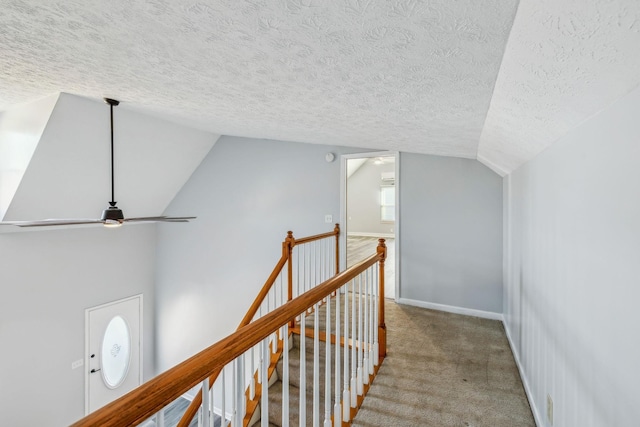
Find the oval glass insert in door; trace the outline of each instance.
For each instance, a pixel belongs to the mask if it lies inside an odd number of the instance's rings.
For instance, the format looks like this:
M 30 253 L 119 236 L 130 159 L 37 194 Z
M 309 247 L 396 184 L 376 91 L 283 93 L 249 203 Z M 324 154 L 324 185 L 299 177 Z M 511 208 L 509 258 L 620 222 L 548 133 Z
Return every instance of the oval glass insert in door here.
M 110 388 L 115 389 L 123 382 L 127 375 L 129 369 L 131 350 L 131 336 L 129 327 L 126 321 L 120 316 L 114 316 L 107 326 L 103 337 L 101 354 L 102 370 L 102 376 L 106 385 Z

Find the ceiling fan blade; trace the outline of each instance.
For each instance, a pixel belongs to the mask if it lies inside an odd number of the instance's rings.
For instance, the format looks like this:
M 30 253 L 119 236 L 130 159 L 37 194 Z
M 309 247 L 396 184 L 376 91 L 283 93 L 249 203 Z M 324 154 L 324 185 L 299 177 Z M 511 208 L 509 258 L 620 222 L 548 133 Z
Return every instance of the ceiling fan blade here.
M 194 219 L 197 217 L 177 217 L 157 216 L 152 217 L 147 217 L 125 218 L 124 221 L 127 222 L 187 222 L 192 219 Z
M 0 224 L 5 225 L 12 225 L 20 227 L 36 227 L 55 226 L 72 225 L 95 224 L 100 224 L 104 221 L 97 219 L 45 219 L 47 220 L 25 221 L 13 221 L 0 223 Z

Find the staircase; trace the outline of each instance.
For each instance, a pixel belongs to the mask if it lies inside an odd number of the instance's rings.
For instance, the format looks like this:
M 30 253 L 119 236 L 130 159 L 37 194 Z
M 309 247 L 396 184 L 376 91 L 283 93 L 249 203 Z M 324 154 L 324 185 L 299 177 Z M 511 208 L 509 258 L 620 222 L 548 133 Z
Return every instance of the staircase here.
M 337 224 L 333 232 L 297 239 L 289 232 L 282 246 L 282 256 L 235 332 L 106 406 L 75 423 L 72 427 L 137 425 L 151 419 L 158 426 L 165 426 L 165 408 L 190 389 L 200 388 L 177 426 L 188 427 L 197 419 L 197 425 L 211 427 L 221 421 L 223 426 L 244 427 L 293 426 L 302 425 L 327 427 L 350 425 L 386 352 L 386 329 L 384 321 L 384 265 L 386 249 L 382 238 L 373 254 L 339 274 L 339 228 Z
M 300 336 L 294 334 L 291 340 L 293 344 L 289 354 L 289 426 L 300 426 L 300 392 L 301 388 L 300 367 Z M 269 403 L 268 416 L 269 426 L 282 427 L 282 410 L 284 385 L 282 380 L 284 373 L 284 360 L 280 358 L 276 370 L 276 381 L 269 387 Z M 314 405 L 313 370 L 306 370 L 305 379 L 305 410 L 304 425 L 313 426 Z M 325 390 L 324 381 L 320 381 L 318 389 L 318 412 L 320 420 L 324 420 Z M 306 350 L 305 361 L 307 366 L 313 366 L 314 361 L 313 344 L 313 339 L 306 337 Z M 326 353 L 324 345 L 320 345 L 317 353 L 320 360 L 324 360 Z M 325 367 L 322 363 L 319 369 L 319 378 L 325 379 Z M 335 380 L 335 362 L 333 362 L 331 373 L 332 385 Z M 260 420 L 253 425 L 260 426 Z
M 344 319 L 351 309 L 362 315 L 366 308 L 372 308 L 375 301 L 372 295 L 362 293 L 363 289 L 355 288 L 356 293 L 346 290 L 339 298 L 335 295 L 328 297 L 329 307 L 327 312 L 327 301 L 305 316 L 304 339 L 301 335 L 302 327 L 294 328 L 289 340 L 282 340 L 280 346 L 281 351 L 289 342 L 288 354 L 282 353 L 277 362 L 272 376 L 269 381 L 268 400 L 268 410 L 261 413 L 268 413 L 268 426 L 280 427 L 293 426 L 348 425 L 357 411 L 379 366 L 379 360 L 374 361 L 377 345 L 374 341 L 373 324 L 374 316 L 351 316 L 345 331 Z M 356 336 L 362 345 L 357 345 L 355 350 L 349 343 L 353 341 L 348 339 L 346 349 L 343 343 L 336 348 L 336 341 L 343 342 L 345 334 L 349 336 Z M 362 391 L 351 393 L 350 387 L 358 383 L 357 379 L 361 374 L 363 378 Z M 265 426 L 259 416 L 253 416 L 247 426 Z M 331 334 L 325 334 L 327 314 L 330 314 Z M 345 402 L 350 406 L 345 415 L 341 406 Z M 340 314 L 336 314 L 336 306 L 340 299 Z M 358 318 L 369 323 L 368 332 L 366 322 L 353 322 Z M 318 325 L 314 327 L 316 312 Z M 359 353 L 358 348 L 369 349 Z M 339 322 L 339 327 L 335 328 L 335 322 Z M 327 374 L 326 366 L 331 366 Z M 339 420 L 335 422 L 336 413 Z M 325 342 L 328 336 L 330 343 Z M 350 395 L 347 399 L 344 392 Z M 331 355 L 327 359 L 327 351 Z M 353 398 L 355 403 L 351 404 Z

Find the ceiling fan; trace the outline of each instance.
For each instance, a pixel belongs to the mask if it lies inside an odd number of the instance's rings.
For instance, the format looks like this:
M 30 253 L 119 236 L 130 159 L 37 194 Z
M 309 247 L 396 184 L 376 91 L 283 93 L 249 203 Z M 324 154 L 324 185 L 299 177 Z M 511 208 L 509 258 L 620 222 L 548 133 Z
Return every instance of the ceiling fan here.
M 191 219 L 195 219 L 197 217 L 180 217 L 158 216 L 145 217 L 125 218 L 122 210 L 117 207 L 117 203 L 114 196 L 114 143 L 113 120 L 113 107 L 119 105 L 119 101 L 105 97 L 104 100 L 110 107 L 111 150 L 111 200 L 108 207 L 103 211 L 100 219 L 49 219 L 30 221 L 10 221 L 0 222 L 0 225 L 12 225 L 20 227 L 34 227 L 91 224 L 102 224 L 106 227 L 118 227 L 125 223 L 136 222 L 187 222 Z

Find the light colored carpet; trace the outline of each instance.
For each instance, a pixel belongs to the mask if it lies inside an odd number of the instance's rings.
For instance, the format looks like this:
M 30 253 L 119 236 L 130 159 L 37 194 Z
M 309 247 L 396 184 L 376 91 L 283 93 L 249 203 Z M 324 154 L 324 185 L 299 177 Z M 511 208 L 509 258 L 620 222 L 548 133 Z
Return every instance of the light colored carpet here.
M 386 321 L 388 333 L 388 354 L 354 422 L 354 426 L 472 426 L 503 427 L 536 426 L 501 322 L 401 305 L 386 300 Z

